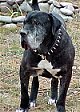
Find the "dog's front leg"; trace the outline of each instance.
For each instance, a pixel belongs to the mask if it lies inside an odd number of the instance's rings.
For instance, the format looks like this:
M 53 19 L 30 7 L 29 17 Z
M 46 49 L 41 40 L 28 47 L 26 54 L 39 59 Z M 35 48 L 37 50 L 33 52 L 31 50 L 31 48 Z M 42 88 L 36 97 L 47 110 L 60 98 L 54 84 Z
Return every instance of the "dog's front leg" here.
M 21 110 L 24 110 L 19 112 L 28 112 L 29 105 L 29 101 L 28 90 L 29 79 L 30 77 L 28 73 L 29 72 L 25 72 L 27 71 L 21 66 L 20 67 L 20 76 L 21 90 L 21 102 L 20 106 Z
M 27 71 L 26 73 L 26 70 L 21 64 L 20 69 L 20 76 L 21 90 L 21 98 L 20 109 L 17 109 L 16 112 L 28 112 L 29 106 L 29 101 L 28 88 L 29 80 L 30 76 L 29 75 Z
M 69 68 L 71 69 L 67 70 L 65 74 L 63 74 L 63 76 L 60 80 L 60 85 L 59 94 L 59 98 L 58 98 L 56 106 L 57 106 L 57 112 L 66 112 L 65 107 L 65 101 L 67 93 L 67 92 L 70 82 L 72 74 L 72 68 Z
M 39 85 L 38 76 L 34 77 L 33 78 L 32 85 L 30 97 L 30 106 L 31 108 L 36 106 L 36 102 L 37 96 Z
M 52 105 L 53 103 L 55 105 L 57 100 L 58 92 L 58 79 L 54 78 L 52 78 L 51 83 L 51 97 L 48 102 L 48 104 Z

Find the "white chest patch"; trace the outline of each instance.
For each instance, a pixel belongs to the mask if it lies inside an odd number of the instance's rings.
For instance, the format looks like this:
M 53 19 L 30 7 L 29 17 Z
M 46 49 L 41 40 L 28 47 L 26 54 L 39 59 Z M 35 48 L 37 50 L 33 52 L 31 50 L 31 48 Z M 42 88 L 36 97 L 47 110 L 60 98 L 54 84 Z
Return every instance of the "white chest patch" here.
M 39 68 L 50 69 L 54 68 L 53 67 L 50 62 L 49 62 L 45 59 L 46 60 L 41 60 L 39 64 L 38 65 Z
M 38 74 L 42 72 L 43 72 L 44 68 L 45 69 L 50 73 L 53 74 L 51 75 L 55 77 L 56 78 L 60 78 L 56 76 L 57 72 L 58 72 L 62 69 L 51 69 L 53 68 L 52 64 L 45 59 L 46 60 L 41 60 L 39 64 L 38 65 L 38 70 L 39 68 Z

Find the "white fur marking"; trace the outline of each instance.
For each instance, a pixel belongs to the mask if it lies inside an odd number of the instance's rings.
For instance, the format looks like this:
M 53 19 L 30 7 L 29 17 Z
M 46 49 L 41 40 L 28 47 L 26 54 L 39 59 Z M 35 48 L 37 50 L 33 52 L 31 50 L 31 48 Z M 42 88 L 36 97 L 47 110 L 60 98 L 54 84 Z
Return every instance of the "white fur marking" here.
M 52 64 L 45 59 L 46 60 L 41 60 L 39 64 L 38 63 L 38 68 L 42 70 L 42 72 L 44 68 L 45 69 L 50 73 L 53 74 L 51 75 L 57 78 L 59 77 L 55 75 L 58 73 L 56 72 L 58 72 L 62 69 L 51 69 L 53 68 Z M 41 72 L 40 70 L 39 72 Z
M 46 60 L 41 60 L 39 64 L 38 65 L 39 68 L 41 68 L 48 69 L 46 68 L 52 69 L 53 67 L 50 62 L 49 62 L 45 59 Z
M 27 108 L 26 110 L 22 109 L 21 109 L 17 109 L 16 112 L 28 112 Z
M 34 102 L 30 102 L 30 108 L 32 108 L 36 106 L 36 103 Z
M 48 101 L 48 104 L 51 105 L 55 105 L 56 107 L 55 101 L 55 99 L 54 101 L 51 97 Z

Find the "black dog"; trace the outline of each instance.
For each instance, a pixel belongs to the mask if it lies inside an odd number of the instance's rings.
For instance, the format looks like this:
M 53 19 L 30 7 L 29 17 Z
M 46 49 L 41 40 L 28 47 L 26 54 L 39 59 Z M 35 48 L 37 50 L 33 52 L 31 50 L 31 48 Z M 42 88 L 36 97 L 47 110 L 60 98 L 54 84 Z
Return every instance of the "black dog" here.
M 60 20 L 57 19 L 53 14 L 49 14 L 44 12 L 36 11 L 32 11 L 25 17 L 23 29 L 21 31 L 21 44 L 24 49 L 25 49 L 22 61 L 20 68 L 20 72 L 21 90 L 21 99 L 20 110 L 15 111 L 18 112 L 28 112 L 29 106 L 33 106 L 34 107 L 36 103 L 36 101 L 38 90 L 39 85 L 37 73 L 36 69 L 32 69 L 35 67 L 37 67 L 41 60 L 43 60 L 43 57 L 49 62 L 51 63 L 52 69 L 60 69 L 60 70 L 56 75 L 57 77 L 62 76 L 62 78 L 60 78 L 60 84 L 59 93 L 59 97 L 58 94 L 58 79 L 54 77 L 53 76 L 47 69 L 44 69 L 42 76 L 50 78 L 52 78 L 51 83 L 51 100 L 49 100 L 49 104 L 54 103 L 54 101 L 55 101 L 57 109 L 57 112 L 65 112 L 65 101 L 67 92 L 71 78 L 72 74 L 72 68 L 74 60 L 75 51 L 73 46 L 72 43 L 71 39 L 63 27 L 63 26 Z M 28 90 L 29 79 L 31 75 L 35 76 L 37 77 L 33 77 L 31 92 L 30 98 L 29 99 Z

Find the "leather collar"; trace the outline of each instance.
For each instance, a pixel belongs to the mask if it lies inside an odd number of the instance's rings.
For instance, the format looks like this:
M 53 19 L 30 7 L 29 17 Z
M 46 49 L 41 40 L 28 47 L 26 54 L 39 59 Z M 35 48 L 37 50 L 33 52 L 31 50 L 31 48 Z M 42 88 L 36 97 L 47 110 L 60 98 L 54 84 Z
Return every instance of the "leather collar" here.
M 61 29 L 62 28 L 58 29 L 57 33 L 57 37 L 54 43 L 50 49 L 47 53 L 49 55 L 50 55 L 56 51 L 59 46 L 62 39 L 62 34 Z

